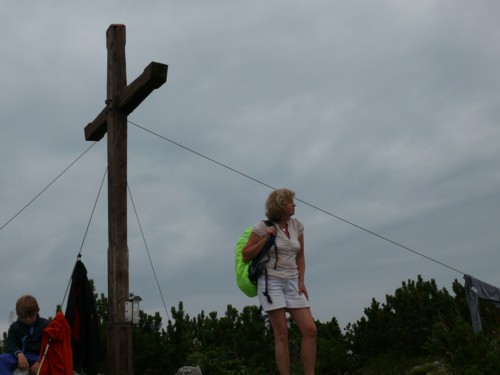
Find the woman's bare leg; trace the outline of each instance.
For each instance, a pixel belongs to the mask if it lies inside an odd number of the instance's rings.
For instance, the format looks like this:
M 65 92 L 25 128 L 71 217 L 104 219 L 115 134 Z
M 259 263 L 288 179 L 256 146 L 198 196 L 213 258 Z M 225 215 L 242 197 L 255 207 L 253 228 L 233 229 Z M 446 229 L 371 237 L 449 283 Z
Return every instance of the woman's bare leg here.
M 300 308 L 298 309 L 289 309 L 290 315 L 297 325 L 302 336 L 301 351 L 301 356 L 304 368 L 305 375 L 315 375 L 316 349 L 316 342 L 317 330 L 310 308 Z
M 285 309 L 283 308 L 281 309 L 272 310 L 267 312 L 273 329 L 274 334 L 275 346 L 275 354 L 278 370 L 279 368 L 280 375 L 290 375 L 290 361 L 289 357 L 288 334 L 288 324 L 286 316 Z

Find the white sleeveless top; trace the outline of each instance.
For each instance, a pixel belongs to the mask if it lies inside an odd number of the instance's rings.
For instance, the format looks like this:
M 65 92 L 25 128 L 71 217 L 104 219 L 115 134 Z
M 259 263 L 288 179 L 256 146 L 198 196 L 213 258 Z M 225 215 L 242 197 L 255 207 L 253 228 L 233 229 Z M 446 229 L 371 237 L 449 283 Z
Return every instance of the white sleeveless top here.
M 278 223 L 274 223 L 277 233 L 275 242 L 278 250 L 278 258 L 277 263 L 274 245 L 269 251 L 270 259 L 266 266 L 269 275 L 283 279 L 293 279 L 298 277 L 298 271 L 296 261 L 296 256 L 300 249 L 300 244 L 298 238 L 303 234 L 304 228 L 303 224 L 298 219 L 291 217 L 288 222 L 288 231 L 290 235 L 290 238 L 280 229 Z M 253 226 L 253 232 L 257 234 L 260 237 L 265 237 L 267 226 L 263 220 Z M 274 268 L 276 263 L 276 269 Z

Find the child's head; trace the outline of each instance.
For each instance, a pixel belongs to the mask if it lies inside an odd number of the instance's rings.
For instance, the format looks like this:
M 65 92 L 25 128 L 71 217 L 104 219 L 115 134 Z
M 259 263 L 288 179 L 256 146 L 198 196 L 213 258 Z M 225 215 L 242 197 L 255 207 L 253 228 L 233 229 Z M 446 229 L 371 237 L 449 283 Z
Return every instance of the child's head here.
M 24 295 L 17 300 L 16 307 L 16 312 L 19 318 L 27 322 L 34 319 L 36 320 L 39 311 L 39 307 L 37 301 L 33 296 L 29 295 Z

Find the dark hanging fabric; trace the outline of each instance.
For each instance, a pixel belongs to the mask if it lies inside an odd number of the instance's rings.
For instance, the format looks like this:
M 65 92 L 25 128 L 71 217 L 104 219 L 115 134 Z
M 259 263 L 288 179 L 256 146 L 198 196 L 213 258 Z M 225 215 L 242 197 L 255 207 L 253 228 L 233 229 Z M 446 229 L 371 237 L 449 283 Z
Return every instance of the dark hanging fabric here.
M 83 263 L 79 260 L 77 260 L 72 274 L 71 283 L 65 315 L 72 331 L 71 340 L 73 356 L 73 362 L 74 370 L 78 372 L 83 372 L 89 375 L 96 375 L 98 362 L 103 358 L 103 353 L 100 342 L 98 318 L 95 305 L 94 294 L 87 277 L 87 271 Z
M 497 308 L 500 308 L 500 289 L 474 278 L 469 275 L 464 275 L 465 283 L 466 298 L 468 303 L 474 332 L 477 333 L 482 331 L 482 326 L 479 309 L 479 298 L 489 301 L 495 304 Z

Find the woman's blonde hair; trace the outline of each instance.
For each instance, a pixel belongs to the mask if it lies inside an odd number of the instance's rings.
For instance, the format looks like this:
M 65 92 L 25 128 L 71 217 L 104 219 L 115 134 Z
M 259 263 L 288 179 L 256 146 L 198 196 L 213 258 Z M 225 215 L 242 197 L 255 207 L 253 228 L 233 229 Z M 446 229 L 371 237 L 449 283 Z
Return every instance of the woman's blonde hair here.
M 295 195 L 295 192 L 291 190 L 283 188 L 284 189 L 277 189 L 270 193 L 266 201 L 265 207 L 266 209 L 266 215 L 268 219 L 275 222 L 279 221 L 283 213 L 283 209 L 287 203 L 294 199 Z

